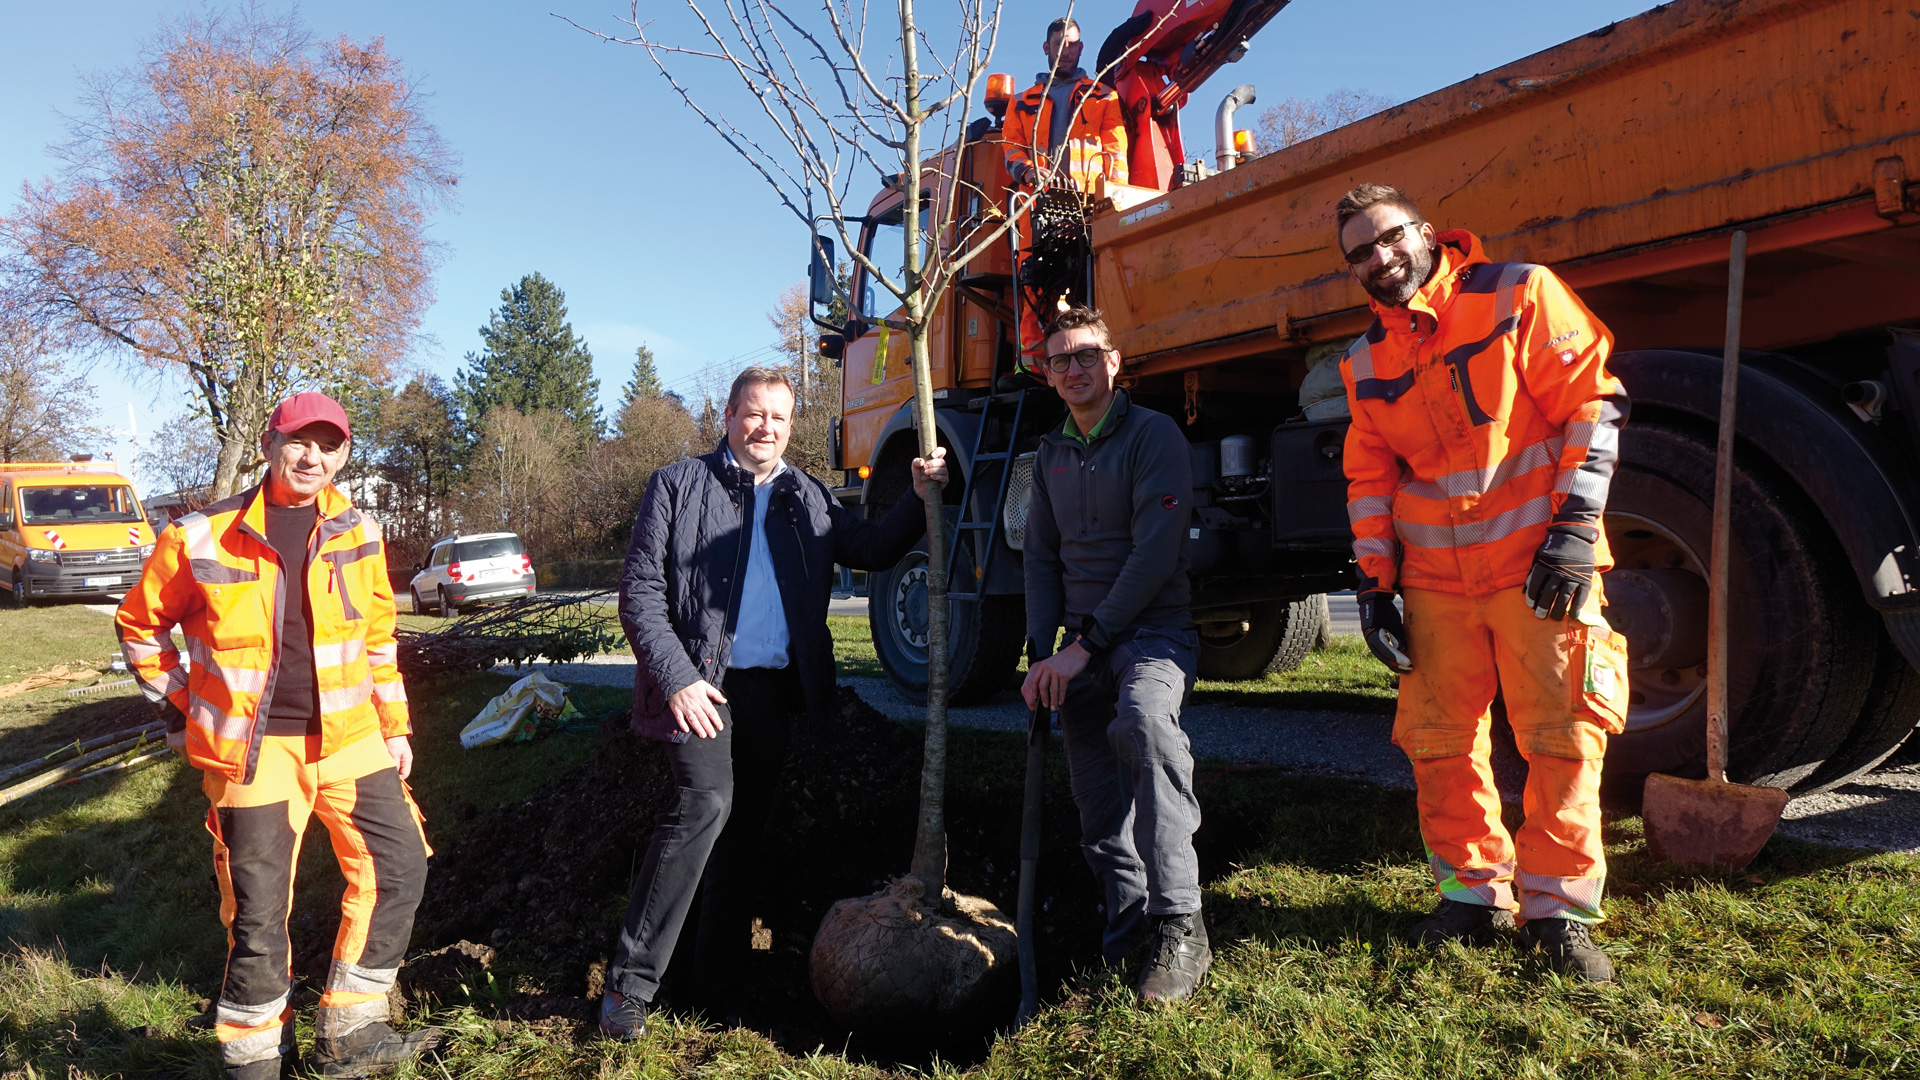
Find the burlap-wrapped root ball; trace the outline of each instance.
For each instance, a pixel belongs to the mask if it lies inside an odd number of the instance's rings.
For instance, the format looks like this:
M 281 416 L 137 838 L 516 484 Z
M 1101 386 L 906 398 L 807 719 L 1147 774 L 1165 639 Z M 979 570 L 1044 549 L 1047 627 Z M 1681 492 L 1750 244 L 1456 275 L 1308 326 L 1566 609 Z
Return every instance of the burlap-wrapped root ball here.
M 1013 921 L 987 900 L 945 891 L 943 904 L 927 904 L 920 881 L 910 875 L 894 881 L 887 891 L 837 902 L 826 915 L 815 937 L 810 956 L 811 981 L 816 998 L 840 1022 L 856 1028 L 902 1021 L 958 1020 L 976 1013 L 1007 988 L 1017 969 L 1017 942 Z

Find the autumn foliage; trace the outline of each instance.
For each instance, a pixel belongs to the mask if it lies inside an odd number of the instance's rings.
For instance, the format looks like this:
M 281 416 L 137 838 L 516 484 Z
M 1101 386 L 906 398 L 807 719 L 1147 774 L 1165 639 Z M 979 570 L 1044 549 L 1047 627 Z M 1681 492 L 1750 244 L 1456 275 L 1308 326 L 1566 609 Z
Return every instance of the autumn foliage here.
M 213 495 L 230 493 L 253 456 L 271 406 L 291 392 L 386 380 L 388 367 L 402 357 L 431 297 L 432 252 L 423 232 L 428 213 L 455 183 L 450 156 L 422 112 L 412 86 L 379 40 L 313 42 L 293 23 L 251 15 L 239 20 L 190 20 L 162 33 L 139 68 L 93 82 L 57 177 L 25 188 L 15 214 L 0 222 L 16 284 L 40 309 L 79 337 L 151 366 L 182 367 L 221 441 Z

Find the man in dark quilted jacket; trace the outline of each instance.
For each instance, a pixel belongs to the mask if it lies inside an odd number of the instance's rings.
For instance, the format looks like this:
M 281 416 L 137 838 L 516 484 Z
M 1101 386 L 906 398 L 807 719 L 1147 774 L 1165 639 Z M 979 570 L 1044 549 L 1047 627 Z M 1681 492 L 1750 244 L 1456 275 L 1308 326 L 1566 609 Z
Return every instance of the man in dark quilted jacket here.
M 697 970 L 720 978 L 737 969 L 749 944 L 754 857 L 786 753 L 789 713 L 805 710 L 818 721 L 832 710 L 836 683 L 826 618 L 835 564 L 877 570 L 897 563 L 924 534 L 926 483 L 945 481 L 944 449 L 912 462 L 913 488 L 878 522 L 864 521 L 841 506 L 820 481 L 783 462 L 796 398 L 787 377 L 774 369 L 750 368 L 735 378 L 725 411 L 726 439 L 714 452 L 657 470 L 650 480 L 631 539 L 623 577 L 619 615 L 637 661 L 631 723 L 636 733 L 665 741 L 677 793 L 655 826 L 611 962 L 599 1025 L 610 1038 L 637 1039 L 697 893 L 701 903 L 695 953 Z

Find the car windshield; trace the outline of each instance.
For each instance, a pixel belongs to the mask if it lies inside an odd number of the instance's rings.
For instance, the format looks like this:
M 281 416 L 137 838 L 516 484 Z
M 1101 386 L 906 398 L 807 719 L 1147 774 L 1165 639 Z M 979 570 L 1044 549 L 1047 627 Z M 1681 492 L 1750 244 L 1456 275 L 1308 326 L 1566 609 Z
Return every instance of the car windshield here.
M 460 541 L 454 545 L 453 560 L 458 561 L 484 559 L 522 554 L 523 549 L 520 539 L 516 536 Z
M 22 486 L 19 491 L 23 522 L 28 525 L 51 525 L 89 523 L 129 523 L 142 521 L 142 516 L 131 487 L 123 485 L 90 484 L 66 486 Z

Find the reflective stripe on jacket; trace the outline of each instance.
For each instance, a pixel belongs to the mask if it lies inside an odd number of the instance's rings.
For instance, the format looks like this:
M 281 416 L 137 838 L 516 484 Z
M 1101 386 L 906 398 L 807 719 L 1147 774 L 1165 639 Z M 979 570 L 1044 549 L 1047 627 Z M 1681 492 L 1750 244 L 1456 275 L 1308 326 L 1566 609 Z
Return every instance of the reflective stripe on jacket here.
M 1067 177 L 1078 190 L 1091 192 L 1095 176 L 1104 175 L 1117 183 L 1128 180 L 1127 135 L 1118 95 L 1104 85 L 1084 77 L 1074 86 L 1070 98 L 1077 110 L 1069 127 L 1065 147 Z M 1004 128 L 1003 147 L 1011 173 L 1018 179 L 1024 165 L 1053 166 L 1048 154 L 1053 104 L 1048 95 L 1045 79 L 1030 87 L 1011 103 Z
M 114 618 L 124 654 L 144 693 L 169 715 L 169 739 L 195 767 L 244 783 L 251 782 L 265 729 L 265 708 L 275 686 L 285 593 L 279 556 L 266 538 L 264 486 L 231 496 L 183 518 L 161 534 L 136 586 L 127 593 Z M 376 523 L 352 507 L 346 496 L 329 484 L 318 496 L 318 518 L 310 550 L 307 579 L 323 756 L 372 733 L 393 738 L 410 732 L 407 700 L 396 662 L 395 607 L 383 544 Z M 171 632 L 184 636 L 185 664 Z
M 1477 237 L 1463 230 L 1440 233 L 1434 274 L 1404 309 L 1372 304 L 1378 319 L 1341 359 L 1341 371 L 1353 413 L 1343 452 L 1359 573 L 1382 589 L 1406 586 L 1477 596 L 1523 583 L 1548 526 L 1559 521 L 1599 526 L 1629 405 L 1625 389 L 1606 369 L 1613 336 L 1561 280 L 1543 266 L 1488 261 Z M 1603 531 L 1594 551 L 1600 571 L 1612 566 Z

